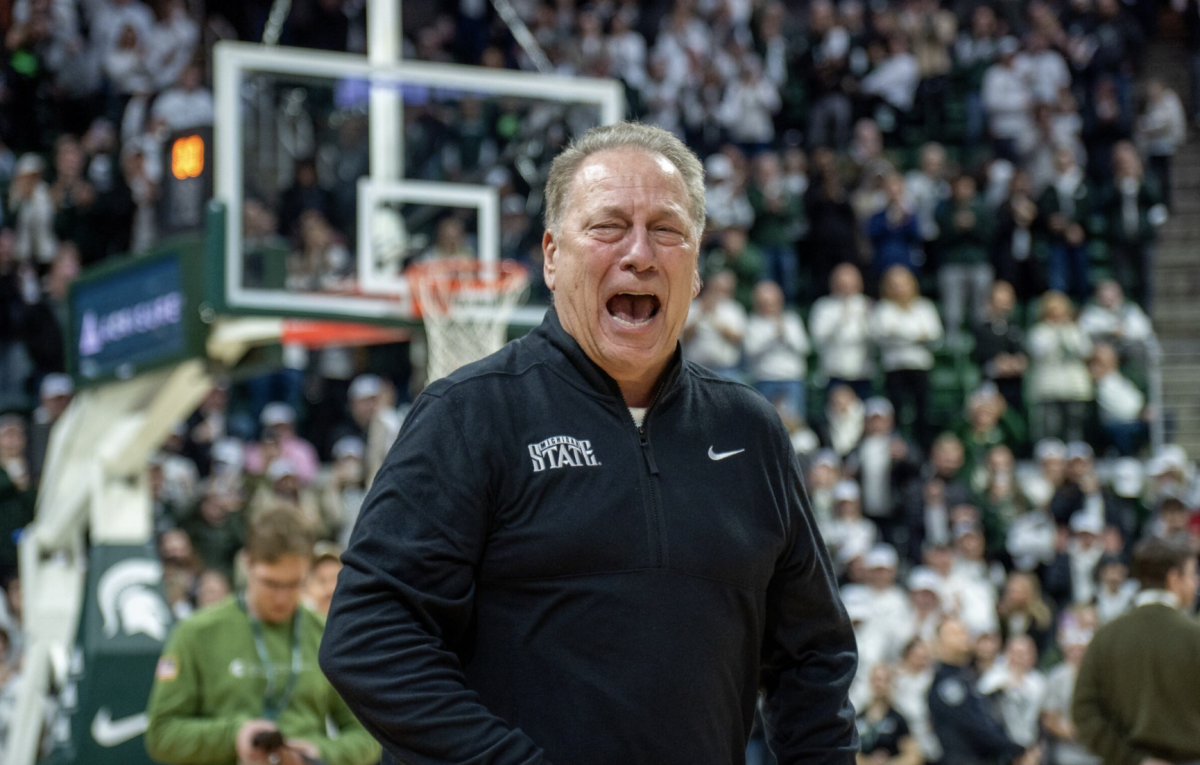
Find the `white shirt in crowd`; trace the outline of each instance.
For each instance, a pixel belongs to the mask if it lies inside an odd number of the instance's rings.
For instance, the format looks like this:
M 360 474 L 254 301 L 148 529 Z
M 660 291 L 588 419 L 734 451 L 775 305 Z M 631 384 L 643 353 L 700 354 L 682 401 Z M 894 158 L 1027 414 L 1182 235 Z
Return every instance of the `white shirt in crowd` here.
M 172 88 L 164 92 L 155 100 L 151 113 L 154 118 L 165 120 L 173 131 L 212 126 L 215 118 L 213 95 L 205 88 L 201 87 L 191 91 L 180 88 Z
M 1145 405 L 1145 396 L 1132 382 L 1117 371 L 1113 371 L 1096 381 L 1096 399 L 1101 422 L 1108 424 L 1124 424 L 1138 422 Z
M 1029 335 L 1027 342 L 1031 357 L 1029 388 L 1030 400 L 1034 403 L 1049 401 L 1087 401 L 1093 398 L 1092 382 L 1085 363 L 1091 352 L 1091 342 L 1076 323 L 1056 323 L 1042 322 L 1034 326 Z
M 713 369 L 726 369 L 739 366 L 741 359 L 741 340 L 746 334 L 747 317 L 745 310 L 736 300 L 726 299 L 719 302 L 711 312 L 704 312 L 700 299 L 692 302 L 685 327 L 695 329 L 694 335 L 685 343 L 684 350 L 686 356 L 697 363 Z M 733 340 L 726 337 L 721 330 L 734 334 L 739 339 Z
M 1144 311 L 1136 303 L 1125 301 L 1114 309 L 1110 309 L 1095 303 L 1089 303 L 1080 314 L 1078 321 L 1080 327 L 1094 342 L 1103 339 L 1114 338 L 1124 342 L 1144 342 L 1153 336 L 1153 330 L 1150 320 Z
M 1037 53 L 1024 52 L 1015 56 L 1014 67 L 1037 103 L 1053 104 L 1057 102 L 1061 89 L 1071 86 L 1071 76 L 1067 63 L 1061 54 L 1054 50 L 1048 49 Z
M 1165 89 L 1160 99 L 1156 102 L 1148 103 L 1145 113 L 1139 118 L 1137 138 L 1149 156 L 1173 156 L 1177 148 L 1186 141 L 1186 115 L 1180 98 L 1173 90 Z
M 936 211 L 940 203 L 950 198 L 950 187 L 948 182 L 943 179 L 933 178 L 914 169 L 905 176 L 905 195 L 917 220 L 923 239 L 928 242 L 936 240 L 940 234 L 936 221 Z
M 820 298 L 815 302 L 809 316 L 809 328 L 819 353 L 822 372 L 832 378 L 855 380 L 869 378 L 873 373 L 871 361 L 870 330 L 871 301 L 862 294 L 843 297 L 829 295 Z
M 1041 705 L 1041 712 L 1056 712 L 1066 720 L 1070 722 L 1073 692 L 1078 670 L 1068 662 L 1063 662 L 1050 670 L 1045 682 L 1045 690 Z M 1055 762 L 1059 765 L 1101 765 L 1101 760 L 1091 754 L 1079 744 L 1067 741 L 1058 741 L 1054 745 Z
M 871 334 L 880 348 L 881 363 L 885 371 L 908 369 L 928 370 L 933 367 L 934 357 L 928 345 L 942 339 L 943 329 L 936 308 L 932 302 L 925 298 L 917 297 L 904 307 L 889 300 L 883 300 L 878 303 L 871 317 Z
M 985 565 L 961 561 L 956 561 L 949 577 L 945 579 L 943 594 L 953 605 L 946 608 L 947 612 L 956 614 L 974 635 L 992 633 L 998 631 L 998 621 L 996 609 L 996 591 L 988 576 Z
M 1029 88 L 1017 67 L 1007 67 L 996 63 L 985 72 L 981 91 L 984 107 L 989 116 L 989 127 L 996 138 L 1015 140 L 1020 151 L 1031 148 L 1036 139 L 1032 117 L 1033 102 Z
M 1045 675 L 1034 669 L 1019 678 L 1008 668 L 1007 662 L 1000 660 L 994 667 L 983 675 L 978 684 L 979 691 L 986 696 L 999 693 L 999 706 L 1006 731 L 1015 743 L 1024 747 L 1031 747 L 1038 739 L 1039 721 L 1046 684 Z
M 774 139 L 775 132 L 773 115 L 780 110 L 781 101 L 777 86 L 759 73 L 752 82 L 740 81 L 731 82 L 727 88 L 719 110 L 718 118 L 728 129 L 733 140 L 742 143 L 768 143 Z
M 870 616 L 863 622 L 862 630 L 880 633 L 885 661 L 898 661 L 905 646 L 913 637 L 912 629 L 914 622 L 912 608 L 907 594 L 897 585 L 883 588 L 877 588 L 861 584 L 849 584 L 842 588 L 843 599 L 857 598 L 868 607 Z
M 192 59 L 200 36 L 198 26 L 180 6 L 170 17 L 154 24 L 145 42 L 145 53 L 155 88 L 161 90 L 175 84 L 185 68 Z
M 920 70 L 916 57 L 909 53 L 905 52 L 885 58 L 876 68 L 862 79 L 862 92 L 878 96 L 900 111 L 907 112 L 912 109 L 915 93 L 920 80 Z
M 1097 614 L 1100 624 L 1105 624 L 1130 610 L 1139 588 L 1137 581 L 1131 579 L 1124 582 L 1115 593 L 1110 591 L 1105 587 L 1099 587 L 1096 593 L 1096 604 Z
M 933 677 L 933 668 L 913 673 L 905 672 L 902 668 L 897 670 L 894 678 L 892 702 L 894 707 L 907 721 L 912 734 L 920 746 L 922 754 L 927 762 L 936 762 L 942 758 L 942 749 L 939 741 L 931 726 L 928 697 Z
M 786 310 L 779 316 L 766 316 L 751 314 L 746 325 L 744 347 L 749 375 L 753 381 L 798 381 L 805 379 L 807 368 L 806 357 L 809 351 L 809 341 L 800 316 L 793 311 Z

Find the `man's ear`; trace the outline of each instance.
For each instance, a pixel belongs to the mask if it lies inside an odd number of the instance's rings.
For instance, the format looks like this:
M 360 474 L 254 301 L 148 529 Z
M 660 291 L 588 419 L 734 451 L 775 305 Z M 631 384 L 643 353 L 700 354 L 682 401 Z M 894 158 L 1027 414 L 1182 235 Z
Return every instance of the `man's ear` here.
M 694 300 L 699 295 L 702 288 L 702 281 L 698 267 L 693 274 L 692 297 Z
M 554 234 L 550 229 L 546 229 L 544 233 L 542 242 L 543 256 L 543 273 L 544 281 L 548 289 L 554 291 L 555 287 L 556 261 L 558 249 L 556 240 Z

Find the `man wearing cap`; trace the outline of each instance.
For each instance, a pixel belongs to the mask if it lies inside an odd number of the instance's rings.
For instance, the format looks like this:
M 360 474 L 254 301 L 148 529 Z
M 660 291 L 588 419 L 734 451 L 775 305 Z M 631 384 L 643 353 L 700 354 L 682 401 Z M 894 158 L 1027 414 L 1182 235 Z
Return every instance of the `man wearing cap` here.
M 926 566 L 916 566 L 909 573 L 907 583 L 912 626 L 911 635 L 931 645 L 936 639 L 937 629 L 944 617 L 944 582 L 938 574 Z
M 301 484 L 308 485 L 315 479 L 319 466 L 318 454 L 312 444 L 296 435 L 295 430 L 296 413 L 291 406 L 281 402 L 274 402 L 265 406 L 260 416 L 260 423 L 263 430 L 261 443 L 245 449 L 245 469 L 253 475 L 263 475 L 277 457 L 287 458 Z
M 832 494 L 834 516 L 827 529 L 825 542 L 843 569 L 850 561 L 863 555 L 874 545 L 878 538 L 878 532 L 873 522 L 863 517 L 861 509 L 861 493 L 858 484 L 851 480 L 841 480 L 834 486 Z
M 317 660 L 323 629 L 322 618 L 299 604 L 313 549 L 313 537 L 305 525 L 286 509 L 261 512 L 251 523 L 244 555 L 246 590 L 201 611 L 176 626 L 159 660 L 147 709 L 149 724 L 145 737 L 146 752 L 156 761 L 172 765 L 207 763 L 214 765 L 371 765 L 379 760 L 380 749 L 321 673 Z M 284 740 L 282 748 L 266 745 L 259 736 L 278 732 Z M 330 724 L 338 735 L 329 735 Z
M 40 479 L 52 427 L 62 415 L 71 401 L 73 393 L 73 382 L 69 376 L 59 373 L 51 373 L 43 378 L 39 391 L 40 404 L 33 414 L 28 440 L 28 450 L 29 470 L 35 486 Z
M 846 457 L 847 473 L 857 478 L 862 487 L 863 513 L 876 524 L 882 537 L 890 541 L 895 539 L 895 528 L 898 522 L 900 491 L 920 472 L 921 458 L 918 448 L 895 430 L 893 405 L 886 398 L 876 397 L 867 400 L 864 405 L 865 414 L 864 437 Z
M 332 529 L 343 548 L 348 544 L 352 530 L 360 513 L 367 489 L 367 479 L 364 466 L 364 444 L 357 436 L 343 436 L 333 445 L 332 454 L 334 464 L 322 487 L 321 499 L 324 515 L 333 525 Z
M 1042 576 L 1046 594 L 1060 604 L 1086 605 L 1092 603 L 1097 592 L 1096 568 L 1105 551 L 1103 536 L 1105 528 L 1103 519 L 1094 514 L 1081 511 L 1074 514 L 1069 522 L 1070 536 L 1060 546 L 1058 554 Z
M 1108 765 L 1159 765 L 1200 762 L 1200 694 L 1196 688 L 1200 672 L 1200 625 L 1189 615 L 1200 584 L 1195 555 L 1184 548 L 1151 537 L 1138 543 L 1133 550 L 1132 571 L 1142 588 L 1135 600 L 1135 609 L 1103 626 L 1096 632 L 1079 668 L 1071 710 L 1080 742 Z
M 1100 483 L 1095 468 L 1094 453 L 1090 445 L 1083 442 L 1072 442 L 1067 447 L 1067 463 L 1065 479 L 1050 501 L 1050 511 L 1060 527 L 1068 527 L 1072 517 L 1081 512 L 1093 515 L 1106 525 L 1114 527 L 1121 532 L 1123 538 L 1128 539 L 1132 536 L 1136 519 L 1121 512 L 1123 506 L 1116 502 L 1109 491 Z
M 350 419 L 340 424 L 334 431 L 333 444 L 347 437 L 357 437 L 364 444 L 364 452 L 360 457 L 364 462 L 366 484 L 370 483 L 399 432 L 402 419 L 390 405 L 390 389 L 378 375 L 364 373 L 353 380 L 348 391 L 348 398 Z
M 992 709 L 976 687 L 978 679 L 971 667 L 972 647 L 970 635 L 965 624 L 957 619 L 947 619 L 938 631 L 937 662 L 928 698 L 932 727 L 942 746 L 944 763 L 956 765 L 1007 765 L 1014 762 L 1032 765 L 1038 761 L 1039 754 L 1036 748 L 1029 752 L 1012 741 Z
M 682 359 L 679 338 L 699 286 L 698 257 L 704 214 L 703 166 L 679 140 L 656 126 L 619 124 L 589 130 L 558 156 L 547 179 L 543 270 L 555 304 L 537 329 L 491 356 L 436 381 L 418 397 L 364 504 L 345 555 L 322 647 L 322 668 L 387 752 L 385 763 L 724 765 L 743 760 L 760 689 L 769 744 L 782 764 L 852 765 L 859 747 L 848 692 L 857 665 L 854 639 L 822 541 L 807 504 L 789 436 L 773 406 L 755 391 Z
M 912 637 L 912 615 L 907 596 L 896 584 L 898 557 L 894 548 L 886 544 L 875 544 L 862 557 L 863 582 L 846 585 L 842 591 L 844 600 L 860 599 L 866 604 L 869 613 L 862 627 L 855 630 L 860 640 L 865 633 L 869 633 L 881 644 L 883 660 L 893 661 L 899 658 L 905 645 Z M 870 667 L 861 662 L 852 696 L 857 709 L 870 701 Z
M 1071 705 L 1078 671 L 1093 633 L 1091 627 L 1068 621 L 1059 630 L 1058 643 L 1063 652 L 1063 661 L 1048 672 L 1045 691 L 1040 706 L 1041 724 L 1047 735 L 1047 752 L 1051 761 L 1057 765 L 1101 765 L 1101 761 L 1079 744 L 1077 729 L 1071 714 Z

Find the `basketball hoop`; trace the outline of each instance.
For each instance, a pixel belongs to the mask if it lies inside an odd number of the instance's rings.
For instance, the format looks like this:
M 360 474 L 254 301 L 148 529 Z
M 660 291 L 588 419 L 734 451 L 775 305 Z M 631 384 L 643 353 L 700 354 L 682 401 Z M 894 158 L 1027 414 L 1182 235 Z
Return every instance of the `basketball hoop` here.
M 525 295 L 529 280 L 526 267 L 512 260 L 488 263 L 469 258 L 445 258 L 414 263 L 406 271 L 417 311 L 425 325 L 428 342 L 427 383 L 448 375 L 463 365 L 480 359 L 500 349 L 506 343 L 508 322 L 515 308 Z

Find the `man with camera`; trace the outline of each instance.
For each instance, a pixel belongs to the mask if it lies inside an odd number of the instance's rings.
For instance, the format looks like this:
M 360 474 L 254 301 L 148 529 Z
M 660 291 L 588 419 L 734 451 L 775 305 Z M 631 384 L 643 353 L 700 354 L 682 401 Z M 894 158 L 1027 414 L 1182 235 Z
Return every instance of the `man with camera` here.
M 316 659 L 325 624 L 316 614 L 300 606 L 301 589 L 310 566 L 314 538 L 302 519 L 291 509 L 283 508 L 262 510 L 252 520 L 242 556 L 248 578 L 245 591 L 200 612 L 177 626 L 160 658 L 148 706 L 149 726 L 145 737 L 148 754 L 157 761 L 175 765 L 365 765 L 378 762 L 382 749 L 358 722 L 322 674 Z M 329 737 L 327 719 L 340 731 L 336 739 Z

